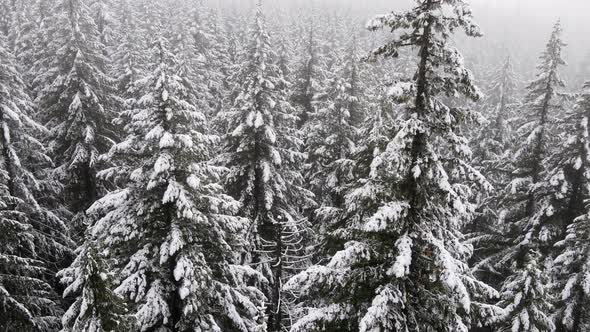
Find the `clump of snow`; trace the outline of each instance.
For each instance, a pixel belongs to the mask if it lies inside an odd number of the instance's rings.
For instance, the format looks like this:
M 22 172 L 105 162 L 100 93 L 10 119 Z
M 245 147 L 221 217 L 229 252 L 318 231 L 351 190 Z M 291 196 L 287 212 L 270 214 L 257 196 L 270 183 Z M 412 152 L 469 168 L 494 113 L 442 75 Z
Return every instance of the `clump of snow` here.
M 396 201 L 394 202 L 389 202 L 379 208 L 377 212 L 367 221 L 363 228 L 365 231 L 372 232 L 376 232 L 384 230 L 389 226 L 399 220 L 406 216 L 408 211 L 410 207 L 409 203 L 405 201 Z
M 411 238 L 406 233 L 396 241 L 396 246 L 398 251 L 396 259 L 393 265 L 387 272 L 388 275 L 393 276 L 397 278 L 402 278 L 408 275 L 410 267 L 412 260 L 412 248 L 413 242 Z
M 387 95 L 395 99 L 399 99 L 410 94 L 414 88 L 414 83 L 412 82 L 398 82 L 389 87 L 387 91 Z

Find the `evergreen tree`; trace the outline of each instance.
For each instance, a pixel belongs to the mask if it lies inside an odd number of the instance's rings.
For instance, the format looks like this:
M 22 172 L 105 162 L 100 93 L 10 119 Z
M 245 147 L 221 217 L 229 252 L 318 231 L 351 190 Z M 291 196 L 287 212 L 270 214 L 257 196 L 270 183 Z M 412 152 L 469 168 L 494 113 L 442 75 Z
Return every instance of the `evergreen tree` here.
M 506 210 L 501 213 L 502 221 L 508 225 L 508 232 L 504 235 L 508 240 L 508 246 L 491 257 L 498 269 L 510 275 L 502 284 L 502 297 L 500 305 L 505 308 L 505 314 L 499 318 L 499 329 L 516 332 L 523 331 L 552 331 L 556 328 L 548 315 L 551 306 L 548 289 L 548 275 L 543 258 L 550 254 L 547 247 L 555 231 L 555 222 L 561 218 L 552 200 L 556 191 L 552 184 L 553 174 L 546 168 L 546 162 L 549 157 L 552 138 L 551 131 L 553 122 L 552 118 L 559 109 L 557 90 L 565 86 L 558 73 L 559 67 L 565 64 L 561 57 L 564 44 L 561 39 L 561 26 L 557 22 L 545 50 L 542 54 L 537 78 L 529 84 L 526 102 L 526 117 L 518 131 L 520 143 L 512 160 L 513 168 L 511 182 L 505 190 L 504 205 Z
M 14 9 L 15 2 L 11 0 L 0 0 L 0 34 L 4 35 L 5 37 L 9 35 L 12 30 L 12 26 L 13 22 L 12 19 L 14 15 Z
M 64 223 L 47 208 L 39 204 L 40 193 L 50 192 L 49 185 L 35 169 L 50 166 L 50 159 L 46 156 L 46 151 L 39 138 L 48 131 L 32 118 L 33 105 L 27 93 L 27 88 L 19 74 L 14 56 L 8 51 L 6 38 L 0 35 L 0 244 L 0 314 L 0 329 L 6 331 L 52 331 L 59 327 L 59 318 L 61 312 L 57 302 L 57 296 L 51 286 L 49 278 L 54 264 L 68 251 Z
M 278 52 L 278 65 L 282 72 L 287 82 L 292 82 L 292 77 L 293 71 L 291 66 L 292 50 L 292 46 L 289 41 L 285 39 L 285 35 L 284 30 L 281 35 L 280 44 Z
M 346 175 L 342 184 L 338 189 L 343 198 L 340 205 L 334 204 L 321 206 L 314 211 L 316 234 L 317 232 L 315 256 L 316 261 L 325 264 L 324 260 L 329 260 L 334 254 L 343 249 L 347 241 L 351 239 L 352 232 L 346 226 L 347 218 L 343 217 L 346 213 L 347 208 L 346 194 L 369 177 L 371 166 L 374 156 L 380 154 L 386 147 L 395 130 L 395 124 L 397 123 L 399 110 L 392 107 L 393 104 L 387 94 L 387 88 L 382 88 L 377 98 L 381 102 L 368 104 L 367 118 L 359 125 L 357 137 L 359 141 L 351 152 L 350 159 L 342 159 L 338 163 L 340 173 Z
M 113 95 L 110 90 L 113 80 L 105 74 L 107 61 L 103 55 L 103 47 L 97 27 L 85 2 L 81 0 L 59 0 L 52 9 L 52 15 L 48 20 L 45 32 L 49 43 L 45 56 L 38 65 L 46 69 L 36 78 L 36 85 L 41 86 L 42 90 L 38 97 L 42 118 L 50 129 L 49 138 L 49 146 L 56 165 L 55 172 L 65 185 L 64 200 L 73 214 L 84 212 L 99 196 L 99 190 L 96 180 L 97 164 L 99 155 L 107 151 L 116 136 L 111 125 L 113 114 L 111 107 Z
M 100 37 L 100 41 L 104 47 L 103 51 L 105 56 L 109 54 L 108 49 L 112 44 L 114 31 L 113 30 L 114 24 L 112 11 L 114 8 L 114 2 L 111 0 L 88 0 L 88 4 L 90 11 L 95 23 Z
M 113 276 L 109 267 L 94 246 L 93 240 L 89 235 L 82 246 L 78 248 L 76 258 L 71 266 L 59 272 L 58 276 L 67 287 L 64 292 L 64 297 L 73 296 L 77 297 L 62 318 L 63 332 L 97 332 L 118 331 L 122 332 L 131 331 L 133 326 L 130 318 L 125 315 L 127 310 L 122 299 L 112 291 L 112 284 Z
M 299 151 L 301 144 L 300 134 L 294 127 L 296 120 L 293 109 L 289 104 L 286 90 L 287 84 L 277 63 L 277 57 L 266 29 L 262 9 L 259 3 L 251 30 L 246 59 L 233 81 L 240 82 L 232 110 L 223 113 L 224 121 L 229 124 L 230 131 L 225 140 L 225 152 L 220 160 L 231 169 L 226 187 L 242 204 L 243 216 L 248 217 L 252 223 L 249 239 L 253 244 L 252 257 L 248 257 L 246 262 L 258 265 L 271 284 L 266 292 L 268 298 L 269 331 L 283 331 L 283 318 L 287 317 L 282 281 L 290 275 L 294 266 L 301 264 L 299 240 L 305 230 L 305 222 L 300 213 L 301 209 L 312 204 L 312 194 L 302 188 L 302 176 L 299 170 L 305 156 Z
M 359 76 L 359 58 L 356 52 L 356 39 L 354 38 L 350 43 L 348 51 L 344 59 L 339 59 L 333 68 L 334 73 L 328 82 L 327 94 L 324 101 L 319 103 L 318 112 L 313 115 L 309 124 L 306 128 L 306 148 L 310 165 L 306 177 L 313 191 L 319 199 L 318 203 L 326 206 L 343 207 L 343 188 L 351 178 L 352 154 L 355 149 L 358 138 L 358 126 L 362 123 L 361 94 Z
M 191 44 L 195 66 L 199 68 L 201 72 L 196 72 L 195 76 L 200 77 L 194 82 L 202 82 L 207 88 L 202 90 L 209 93 L 210 110 L 213 113 L 209 116 L 215 116 L 224 108 L 228 105 L 231 88 L 228 80 L 230 73 L 230 68 L 232 64 L 229 57 L 228 44 L 226 37 L 226 32 L 220 21 L 219 14 L 212 9 L 204 6 L 199 2 L 186 11 L 191 14 L 187 16 L 188 22 L 179 28 L 190 27 L 190 33 L 193 39 Z
M 389 136 L 386 149 L 377 152 L 372 159 L 368 176 L 360 180 L 347 193 L 343 218 L 347 227 L 340 232 L 349 239 L 344 249 L 335 254 L 326 266 L 314 266 L 291 279 L 286 286 L 286 290 L 300 290 L 313 307 L 308 314 L 295 324 L 292 331 L 467 331 L 472 324 L 480 323 L 497 312 L 496 308 L 481 302 L 498 293 L 473 277 L 466 262 L 472 249 L 463 243 L 459 228 L 473 216 L 474 205 L 468 202 L 471 179 L 487 188 L 486 180 L 465 161 L 471 156 L 466 138 L 461 135 L 460 129 L 465 120 L 474 116 L 469 110 L 444 105 L 442 97 L 461 95 L 474 100 L 479 98 L 478 89 L 473 85 L 470 72 L 463 67 L 461 54 L 449 44 L 449 36 L 460 27 L 469 36 L 480 36 L 479 29 L 472 20 L 470 8 L 465 1 L 447 1 L 419 0 L 414 8 L 406 12 L 378 16 L 367 25 L 372 30 L 384 28 L 396 33 L 390 42 L 374 51 L 373 56 L 397 57 L 401 48 L 411 46 L 419 49 L 417 70 L 413 80 L 399 82 L 388 89 L 390 96 L 405 104 L 395 135 Z
M 228 34 L 228 54 L 231 64 L 235 66 L 240 64 L 244 60 L 245 52 L 243 45 L 247 44 L 246 40 L 247 36 L 247 29 L 242 28 L 248 24 L 245 16 L 239 14 L 239 13 L 235 11 L 229 14 L 226 18 L 225 28 Z
M 556 279 L 554 283 L 554 290 L 556 294 L 556 325 L 559 331 L 580 331 L 590 328 L 590 318 L 587 313 L 588 309 L 590 289 L 587 284 L 587 279 L 590 274 L 590 247 L 587 242 L 590 232 L 590 223 L 588 206 L 586 201 L 590 198 L 590 147 L 588 123 L 590 116 L 590 83 L 586 83 L 584 91 L 578 100 L 574 109 L 569 112 L 560 126 L 561 132 L 568 133 L 566 143 L 559 151 L 553 177 L 553 185 L 558 188 L 556 203 L 562 203 L 558 206 L 563 212 L 565 230 L 564 239 L 556 244 L 559 254 L 555 260 L 555 269 Z
M 190 85 L 175 56 L 170 50 L 168 41 L 162 36 L 152 45 L 152 65 L 147 75 L 136 83 L 143 95 L 133 103 L 134 108 L 123 113 L 127 137 L 123 142 L 113 146 L 107 156 L 117 165 L 100 173 L 106 179 L 119 178 L 124 184 L 123 188 L 109 194 L 89 208 L 90 213 L 103 216 L 93 228 L 93 234 L 99 238 L 100 251 L 106 250 L 119 261 L 116 293 L 135 303 L 131 309 L 140 330 L 177 331 L 224 331 L 254 331 L 257 325 L 254 316 L 263 297 L 255 288 L 247 287 L 243 282 L 247 279 L 255 279 L 258 275 L 251 269 L 232 265 L 233 255 L 241 244 L 238 232 L 246 225 L 242 219 L 230 216 L 238 210 L 238 203 L 221 193 L 221 186 L 217 184 L 223 173 L 222 169 L 209 165 L 210 150 L 216 139 L 205 131 L 206 123 L 202 105 L 192 104 Z
M 426 331 L 569 332 L 590 330 L 590 243 L 590 119 L 589 57 L 578 57 L 578 64 L 563 72 L 561 26 L 557 23 L 537 67 L 538 72 L 521 97 L 520 76 L 534 74 L 534 67 L 517 66 L 528 53 L 513 45 L 508 50 L 489 39 L 465 48 L 466 60 L 454 46 L 453 35 L 464 30 L 469 38 L 480 35 L 466 0 L 414 0 L 414 8 L 375 17 L 367 29 L 383 33 L 358 33 L 360 19 L 329 4 L 289 5 L 263 13 L 260 0 L 251 26 L 247 0 L 215 4 L 201 0 L 0 0 L 0 330 L 29 332 L 126 331 L 272 331 Z M 566 94 L 562 72 L 583 90 Z M 360 60 L 358 49 L 376 49 Z M 482 99 L 476 84 L 486 92 Z
M 15 8 L 12 19 L 12 26 L 8 36 L 11 49 L 17 58 L 19 63 L 16 64 L 22 68 L 21 73 L 26 73 L 34 63 L 33 58 L 34 50 L 40 45 L 35 45 L 35 42 L 32 38 L 37 31 L 38 27 L 36 21 L 35 10 L 36 1 L 28 1 L 26 2 L 14 2 Z
M 137 10 L 137 22 L 139 22 L 139 29 L 144 37 L 146 42 L 143 46 L 147 49 L 150 49 L 150 45 L 153 37 L 163 33 L 170 33 L 173 20 L 165 21 L 163 16 L 167 16 L 172 19 L 172 14 L 168 9 L 166 2 L 155 0 L 138 0 L 132 4 Z
M 145 72 L 145 68 L 146 56 L 141 52 L 145 43 L 145 37 L 139 29 L 136 18 L 137 14 L 135 6 L 132 6 L 128 0 L 120 0 L 118 4 L 116 12 L 118 14 L 117 21 L 117 28 L 114 33 L 118 45 L 115 49 L 112 56 L 113 60 L 113 69 L 117 73 L 113 75 L 117 82 L 117 95 L 125 100 L 139 98 L 138 92 L 134 84 Z
M 28 24 L 23 24 L 18 31 L 15 31 L 14 42 L 14 52 L 22 67 L 22 74 L 27 83 L 31 88 L 31 96 L 35 99 L 43 88 L 44 81 L 38 80 L 39 75 L 48 69 L 47 62 L 50 53 L 48 45 L 50 41 L 49 35 L 47 31 L 50 24 L 51 16 L 51 9 L 53 6 L 53 1 L 43 0 L 33 0 L 24 2 L 18 2 L 23 12 L 27 13 L 28 17 Z
M 499 212 L 502 208 L 503 190 L 511 180 L 510 173 L 511 168 L 510 163 L 511 157 L 515 144 L 514 120 L 519 118 L 516 113 L 519 105 L 517 97 L 517 80 L 511 58 L 507 57 L 499 68 L 495 69 L 489 77 L 489 87 L 485 98 L 480 105 L 485 114 L 484 127 L 476 129 L 471 140 L 474 152 L 472 161 L 475 167 L 490 181 L 494 188 L 493 192 L 476 192 L 478 202 L 477 215 L 471 224 L 467 225 L 466 230 L 469 234 L 469 242 L 474 245 L 475 249 L 471 262 L 478 276 L 484 281 L 493 286 L 499 286 L 502 280 L 501 273 L 495 269 L 488 258 L 495 253 L 505 248 L 507 244 L 503 232 L 506 225 L 500 222 Z
M 316 98 L 321 89 L 320 64 L 319 65 L 320 57 L 318 50 L 317 39 L 315 27 L 313 18 L 310 23 L 306 38 L 303 44 L 302 56 L 297 70 L 295 74 L 295 80 L 292 88 L 293 92 L 291 98 L 298 111 L 298 128 L 302 128 L 316 111 Z
M 476 145 L 474 148 L 474 164 L 481 167 L 490 180 L 498 178 L 493 173 L 499 160 L 503 158 L 503 153 L 510 149 L 513 140 L 512 125 L 511 120 L 514 116 L 514 112 L 517 105 L 517 98 L 518 80 L 512 62 L 511 57 L 507 57 L 500 67 L 494 70 L 489 78 L 490 86 L 482 103 L 482 107 L 488 124 L 481 130 L 479 130 L 473 140 Z

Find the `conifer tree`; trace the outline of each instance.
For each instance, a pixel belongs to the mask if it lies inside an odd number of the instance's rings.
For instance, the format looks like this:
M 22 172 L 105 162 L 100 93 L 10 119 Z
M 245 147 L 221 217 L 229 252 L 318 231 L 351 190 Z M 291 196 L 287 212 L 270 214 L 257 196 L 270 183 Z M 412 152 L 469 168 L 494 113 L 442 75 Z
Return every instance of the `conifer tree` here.
M 47 33 L 47 29 L 51 18 L 50 12 L 53 5 L 53 1 L 43 0 L 32 0 L 24 2 L 19 1 L 22 11 L 26 13 L 28 23 L 22 25 L 18 31 L 14 31 L 14 37 L 11 38 L 14 44 L 14 52 L 22 68 L 22 75 L 26 82 L 30 87 L 32 97 L 34 101 L 42 89 L 44 83 L 38 79 L 40 75 L 48 69 L 46 60 L 49 58 L 50 51 L 48 46 L 50 39 Z
M 49 192 L 49 185 L 35 169 L 50 166 L 51 162 L 39 138 L 47 133 L 46 129 L 32 118 L 33 105 L 27 93 L 27 87 L 19 74 L 14 56 L 9 52 L 6 38 L 0 34 L 0 244 L 0 315 L 0 329 L 7 331 L 53 331 L 59 327 L 59 318 L 61 311 L 58 305 L 58 297 L 51 285 L 49 279 L 53 271 L 51 264 L 57 263 L 59 258 L 68 252 L 65 226 L 61 220 L 39 202 L 40 193 Z
M 345 202 L 344 197 L 345 189 L 355 178 L 355 163 L 352 157 L 358 149 L 357 145 L 363 118 L 364 107 L 360 79 L 360 58 L 357 53 L 356 35 L 349 40 L 347 47 L 342 49 L 338 48 L 330 52 L 325 53 L 331 55 L 326 63 L 332 62 L 332 66 L 324 71 L 326 78 L 323 98 L 317 101 L 317 112 L 313 114 L 304 129 L 306 138 L 305 147 L 307 158 L 307 165 L 304 173 L 307 185 L 317 198 L 318 208 L 310 213 L 316 236 L 313 240 L 317 245 L 314 254 L 316 260 L 320 260 L 333 253 L 335 248 L 341 249 L 338 239 L 333 243 L 331 233 L 335 228 L 333 214 L 342 209 Z
M 246 262 L 257 265 L 270 282 L 270 288 L 266 292 L 268 299 L 269 331 L 279 332 L 283 329 L 283 319 L 287 316 L 281 282 L 292 273 L 293 265 L 301 264 L 299 240 L 305 230 L 305 221 L 300 214 L 301 209 L 312 204 L 312 194 L 301 187 L 303 182 L 299 168 L 305 157 L 300 151 L 301 141 L 298 130 L 294 129 L 296 117 L 289 103 L 286 89 L 287 85 L 277 62 L 277 57 L 266 29 L 262 8 L 259 2 L 251 30 L 245 61 L 234 78 L 239 84 L 234 105 L 231 110 L 223 113 L 224 121 L 229 124 L 230 131 L 225 140 L 225 152 L 220 160 L 230 168 L 227 187 L 234 197 L 242 203 L 243 216 L 248 217 L 252 223 L 248 241 L 253 242 L 252 255 Z
M 116 136 L 111 125 L 113 117 L 112 103 L 113 95 L 110 89 L 113 81 L 106 73 L 106 62 L 99 33 L 86 2 L 81 0 L 59 0 L 52 8 L 52 14 L 47 21 L 46 32 L 49 45 L 44 57 L 37 66 L 46 69 L 37 78 L 35 84 L 43 88 L 38 97 L 42 118 L 49 129 L 49 147 L 56 165 L 55 172 L 65 185 L 64 200 L 71 212 L 75 214 L 85 211 L 99 196 L 99 189 L 96 179 L 98 156 L 107 151 Z
M 490 76 L 489 81 L 491 83 L 489 89 L 485 92 L 486 97 L 482 104 L 488 124 L 482 130 L 478 130 L 478 135 L 472 139 L 477 144 L 474 148 L 474 164 L 485 169 L 485 174 L 491 179 L 497 177 L 490 173 L 497 167 L 493 166 L 503 157 L 502 153 L 506 152 L 510 147 L 513 139 L 512 125 L 510 121 L 514 116 L 514 112 L 517 105 L 517 98 L 518 80 L 513 66 L 511 57 L 509 55 L 499 68 L 495 69 Z
M 233 256 L 242 244 L 238 232 L 246 226 L 243 219 L 231 216 L 238 208 L 237 202 L 222 193 L 219 182 L 224 170 L 209 164 L 211 149 L 217 140 L 206 132 L 205 105 L 192 103 L 190 84 L 166 38 L 161 35 L 153 44 L 151 51 L 153 64 L 145 76 L 135 83 L 143 94 L 123 116 L 127 136 L 123 142 L 113 146 L 107 156 L 117 165 L 100 173 L 106 179 L 118 178 L 125 186 L 99 200 L 89 209 L 90 213 L 103 216 L 92 229 L 92 234 L 98 238 L 100 252 L 108 250 L 110 258 L 116 258 L 120 263 L 117 269 L 119 276 L 115 292 L 135 303 L 131 309 L 140 330 L 177 331 L 254 331 L 257 325 L 255 318 L 263 296 L 255 288 L 247 287 L 243 282 L 247 279 L 256 279 L 257 275 L 252 269 L 233 265 Z
M 14 1 L 6 0 L 0 0 L 0 34 L 4 35 L 5 37 L 9 35 L 12 30 L 12 26 L 13 22 L 12 19 L 14 16 L 14 9 L 15 11 L 14 5 L 15 5 Z
M 503 220 L 507 224 L 508 232 L 504 235 L 508 240 L 508 247 L 489 258 L 496 263 L 497 269 L 510 274 L 502 284 L 502 298 L 500 304 L 505 310 L 504 316 L 498 318 L 500 331 L 553 331 L 555 327 L 548 314 L 551 307 L 548 288 L 548 274 L 543 257 L 547 257 L 550 253 L 547 248 L 556 231 L 555 223 L 560 216 L 552 200 L 556 191 L 552 184 L 553 175 L 546 166 L 552 144 L 552 118 L 560 108 L 558 90 L 565 86 L 558 73 L 560 67 L 566 63 L 562 60 L 562 49 L 565 45 L 561 39 L 561 27 L 558 22 L 554 27 L 550 40 L 540 58 L 537 77 L 529 84 L 525 107 L 527 116 L 518 130 L 520 144 L 517 148 L 512 160 L 513 168 L 511 181 L 505 190 Z
M 346 175 L 342 187 L 338 188 L 343 196 L 342 205 L 323 205 L 314 211 L 316 233 L 314 261 L 322 264 L 329 260 L 337 252 L 344 249 L 344 246 L 351 235 L 350 229 L 346 227 L 347 195 L 352 189 L 360 185 L 369 177 L 371 164 L 375 155 L 380 153 L 387 147 L 388 143 L 394 132 L 398 117 L 399 110 L 392 107 L 392 104 L 387 96 L 387 89 L 384 87 L 377 98 L 383 103 L 367 103 L 368 110 L 366 119 L 359 125 L 357 137 L 358 141 L 349 158 L 338 162 L 341 172 Z
M 320 66 L 320 55 L 318 54 L 317 35 L 315 28 L 315 21 L 312 19 L 306 36 L 302 46 L 304 47 L 298 68 L 295 74 L 295 80 L 292 88 L 293 92 L 291 99 L 297 108 L 299 120 L 298 121 L 298 128 L 302 128 L 316 110 L 315 104 L 317 95 L 321 89 Z
M 114 33 L 117 43 L 112 56 L 113 62 L 112 66 L 116 74 L 112 75 L 117 82 L 117 95 L 124 100 L 134 99 L 139 97 L 134 84 L 145 72 L 145 63 L 147 57 L 141 51 L 145 44 L 145 36 L 139 29 L 139 25 L 136 18 L 137 14 L 136 10 L 136 6 L 131 5 L 130 0 L 120 0 L 116 8 L 117 18 L 116 29 Z
M 229 14 L 226 18 L 226 23 L 225 27 L 228 34 L 228 54 L 231 65 L 238 65 L 244 60 L 245 52 L 246 39 L 247 29 L 241 28 L 249 25 L 245 17 L 234 11 L 234 12 Z
M 495 253 L 506 247 L 506 240 L 503 231 L 506 226 L 499 218 L 499 212 L 502 208 L 503 190 L 511 180 L 510 175 L 511 168 L 510 163 L 512 153 L 515 146 L 515 119 L 519 104 L 517 96 L 517 80 L 511 58 L 507 57 L 499 68 L 495 69 L 489 77 L 489 87 L 486 93 L 486 97 L 480 105 L 485 115 L 484 126 L 476 128 L 471 140 L 474 150 L 472 163 L 489 180 L 495 189 L 491 192 L 476 192 L 476 198 L 478 202 L 477 215 L 473 222 L 466 227 L 470 243 L 474 245 L 475 249 L 471 262 L 478 276 L 484 281 L 495 287 L 499 285 L 502 280 L 501 273 L 495 269 L 489 258 Z
M 588 204 L 590 196 L 590 132 L 588 126 L 590 118 L 590 83 L 585 83 L 584 90 L 573 109 L 569 112 L 560 126 L 561 132 L 568 133 L 566 143 L 558 151 L 554 164 L 553 179 L 553 185 L 558 189 L 555 201 L 559 210 L 563 211 L 563 223 L 566 231 L 562 236 L 563 240 L 557 242 L 558 255 L 555 259 L 555 274 L 554 289 L 556 297 L 556 325 L 559 331 L 580 331 L 590 328 L 590 318 L 587 314 L 588 310 L 590 290 L 587 284 L 587 279 L 590 274 L 590 247 L 587 242 L 590 233 L 590 222 Z
M 321 199 L 318 204 L 336 207 L 343 207 L 343 188 L 351 178 L 351 157 L 358 140 L 358 126 L 362 124 L 361 94 L 359 78 L 359 65 L 360 60 L 356 52 L 356 38 L 353 38 L 343 59 L 338 59 L 333 70 L 334 74 L 327 83 L 327 93 L 324 100 L 319 103 L 318 112 L 313 115 L 306 129 L 306 148 L 310 165 L 306 175 L 309 184 L 316 196 Z
M 400 119 L 394 135 L 389 136 L 386 149 L 375 154 L 371 161 L 369 177 L 362 179 L 347 193 L 344 213 L 345 227 L 340 232 L 347 241 L 343 250 L 335 254 L 326 266 L 314 266 L 292 278 L 286 286 L 286 290 L 299 290 L 313 307 L 293 326 L 292 331 L 323 331 L 327 330 L 368 331 L 467 331 L 472 324 L 481 323 L 498 309 L 484 303 L 485 299 L 497 294 L 494 290 L 474 278 L 466 262 L 472 249 L 463 243 L 459 228 L 472 217 L 474 205 L 468 202 L 472 180 L 487 188 L 487 182 L 467 161 L 470 156 L 466 138 L 461 135 L 460 129 L 466 119 L 474 116 L 469 110 L 446 106 L 442 97 L 461 95 L 474 100 L 479 99 L 479 91 L 473 84 L 470 72 L 463 67 L 460 52 L 449 45 L 449 37 L 457 29 L 463 29 L 468 36 L 480 36 L 479 29 L 472 19 L 470 9 L 465 1 L 418 0 L 414 8 L 406 12 L 379 16 L 369 22 L 368 27 L 372 30 L 384 28 L 396 33 L 388 43 L 373 52 L 373 56 L 398 57 L 400 49 L 409 46 L 418 48 L 418 65 L 413 79 L 396 83 L 389 90 L 390 96 L 405 104 L 404 114 Z
M 91 15 L 93 18 L 100 37 L 100 41 L 103 46 L 103 51 L 105 55 L 109 55 L 109 48 L 112 44 L 113 40 L 114 29 L 114 23 L 113 16 L 112 12 L 114 8 L 114 2 L 111 0 L 89 0 L 88 3 Z
M 178 55 L 185 64 L 188 76 L 195 90 L 198 91 L 198 97 L 208 104 L 206 116 L 211 119 L 220 108 L 220 105 L 224 100 L 220 90 L 223 82 L 218 74 L 219 67 L 217 62 L 222 60 L 216 57 L 213 50 L 217 47 L 216 43 L 210 29 L 209 23 L 204 19 L 210 14 L 209 9 L 205 7 L 201 1 L 192 1 L 183 6 L 179 6 L 176 16 L 183 17 L 175 25 L 172 29 L 177 36 L 175 46 L 178 50 Z M 186 29 L 187 26 L 191 28 Z
M 84 244 L 77 249 L 77 256 L 71 266 L 59 272 L 58 276 L 67 287 L 64 292 L 64 297 L 75 296 L 76 298 L 62 318 L 63 332 L 76 332 L 80 331 L 95 332 L 122 332 L 131 331 L 133 326 L 131 318 L 125 315 L 127 311 L 124 301 L 112 291 L 113 277 L 112 272 L 101 255 L 97 251 L 93 240 L 88 234 Z
M 191 15 L 187 15 L 188 23 L 181 28 L 182 30 L 186 26 L 190 26 L 190 34 L 193 40 L 191 44 L 195 66 L 200 68 L 200 73 L 195 73 L 196 76 L 202 76 L 196 82 L 200 81 L 207 87 L 202 91 L 207 91 L 209 95 L 210 110 L 213 113 L 209 116 L 215 116 L 224 108 L 228 105 L 232 82 L 229 82 L 230 69 L 232 64 L 229 55 L 229 47 L 226 32 L 220 21 L 218 13 L 213 8 L 208 8 L 199 2 L 186 11 Z
M 35 9 L 36 1 L 28 1 L 26 2 L 14 2 L 15 8 L 12 18 L 12 25 L 8 37 L 9 43 L 11 50 L 18 59 L 17 65 L 21 68 L 21 72 L 25 78 L 25 73 L 33 64 L 33 58 L 34 50 L 41 45 L 35 45 L 33 38 L 38 29 Z

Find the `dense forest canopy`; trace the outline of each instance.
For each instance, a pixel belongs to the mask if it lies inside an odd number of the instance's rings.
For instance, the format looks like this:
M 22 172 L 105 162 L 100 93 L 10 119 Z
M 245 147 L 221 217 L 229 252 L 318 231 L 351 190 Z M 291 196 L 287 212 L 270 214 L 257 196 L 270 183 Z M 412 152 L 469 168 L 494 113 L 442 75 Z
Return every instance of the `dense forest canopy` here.
M 45 332 L 209 332 L 349 331 L 354 332 L 590 332 L 590 49 L 587 42 L 589 4 L 582 0 L 559 3 L 549 0 L 365 0 L 0 0 L 0 331 Z

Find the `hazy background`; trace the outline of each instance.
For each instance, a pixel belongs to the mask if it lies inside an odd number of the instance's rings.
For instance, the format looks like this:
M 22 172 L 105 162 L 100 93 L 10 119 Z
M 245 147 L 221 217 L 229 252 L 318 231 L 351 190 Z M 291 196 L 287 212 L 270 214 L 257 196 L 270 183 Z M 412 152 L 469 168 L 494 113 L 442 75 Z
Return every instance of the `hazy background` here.
M 590 72 L 590 0 L 471 0 L 474 16 L 484 32 L 484 37 L 477 40 L 472 39 L 464 40 L 459 33 L 455 38 L 467 59 L 468 64 L 475 66 L 477 62 L 484 62 L 488 64 L 501 61 L 506 55 L 511 55 L 514 59 L 516 66 L 525 79 L 531 78 L 534 74 L 538 56 L 545 46 L 555 22 L 560 19 L 564 30 L 563 38 L 568 45 L 564 53 L 568 66 L 563 72 L 569 84 L 569 89 L 577 89 L 583 82 L 572 77 L 584 70 Z M 317 13 L 321 17 L 333 13 L 353 18 L 361 34 L 364 29 L 364 23 L 374 15 L 408 8 L 416 2 L 409 0 L 263 0 L 264 6 L 268 8 L 273 20 L 272 13 L 286 13 L 290 16 L 297 15 L 304 17 L 311 12 Z M 249 11 L 255 4 L 256 0 L 208 0 L 208 4 L 219 7 L 222 12 L 226 10 Z
M 503 45 L 521 61 L 521 66 L 534 68 L 538 55 L 542 50 L 549 37 L 554 23 L 560 18 L 563 28 L 563 39 L 568 45 L 565 49 L 565 57 L 569 64 L 565 72 L 570 75 L 579 70 L 583 63 L 590 55 L 589 35 L 590 31 L 590 0 L 472 0 L 473 11 L 485 34 L 483 41 Z

